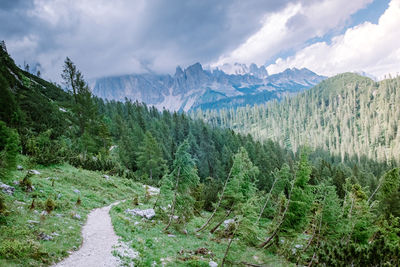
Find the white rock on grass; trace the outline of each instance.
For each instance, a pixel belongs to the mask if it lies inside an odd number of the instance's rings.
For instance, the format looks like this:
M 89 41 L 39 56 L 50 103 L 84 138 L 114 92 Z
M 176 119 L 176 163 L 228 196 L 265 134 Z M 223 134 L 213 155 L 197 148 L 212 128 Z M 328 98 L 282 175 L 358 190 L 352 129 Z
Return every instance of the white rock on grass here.
M 17 168 L 17 170 L 23 170 L 24 168 L 20 165 L 18 165 Z
M 13 195 L 15 190 L 15 188 L 6 184 L 0 182 L 0 187 L 4 193 L 8 194 L 9 195 Z
M 109 178 L 111 177 L 107 175 L 103 175 L 103 179 L 104 178 L 107 180 L 111 179 Z
M 226 229 L 227 226 L 228 227 L 229 224 L 233 224 L 235 222 L 234 219 L 228 219 L 223 222 L 223 223 Z
M 209 264 L 210 267 L 218 267 L 218 263 L 214 262 L 215 261 L 210 261 Z
M 77 194 L 81 193 L 80 192 L 80 190 L 76 189 L 74 189 L 73 192 Z
M 154 209 L 148 209 L 144 210 L 136 209 L 126 209 L 125 212 L 134 216 L 139 216 L 147 219 L 151 219 L 156 215 Z
M 36 175 L 40 175 L 41 173 L 39 171 L 35 170 L 30 170 L 29 173 Z
M 159 188 L 154 187 L 146 185 L 143 185 L 144 188 L 149 192 L 150 196 L 154 196 L 159 194 L 160 190 Z
M 81 218 L 82 217 L 78 214 L 77 213 L 73 214 L 72 218 L 75 219 L 80 220 Z

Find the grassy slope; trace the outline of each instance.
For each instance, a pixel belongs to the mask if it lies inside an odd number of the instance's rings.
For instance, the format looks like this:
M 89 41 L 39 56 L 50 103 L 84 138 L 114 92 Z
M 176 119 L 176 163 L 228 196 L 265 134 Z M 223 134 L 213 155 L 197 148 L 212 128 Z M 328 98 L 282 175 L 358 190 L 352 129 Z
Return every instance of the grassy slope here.
M 5 195 L 8 212 L 8 216 L 0 216 L 0 266 L 14 266 L 18 265 L 31 266 L 47 265 L 58 261 L 62 258 L 68 256 L 68 252 L 79 247 L 82 241 L 80 234 L 82 227 L 90 210 L 94 208 L 101 207 L 120 199 L 128 199 L 139 192 L 144 192 L 142 186 L 130 180 L 112 176 L 107 182 L 102 173 L 83 170 L 75 168 L 69 165 L 60 165 L 46 168 L 34 167 L 42 174 L 34 175 L 31 179 L 35 190 L 31 192 L 24 192 L 20 186 L 12 184 L 14 180 L 20 180 L 25 176 L 26 171 L 14 171 L 9 179 L 1 181 L 16 188 L 13 196 Z M 43 216 L 39 215 L 44 209 L 44 203 L 48 197 L 55 199 L 56 209 L 49 215 Z M 54 236 L 52 241 L 44 241 L 39 238 L 40 233 Z M 34 196 L 36 196 L 36 206 L 34 210 L 30 210 L 30 205 Z M 58 177 L 53 188 L 49 177 Z M 80 215 L 82 219 L 75 219 L 71 216 L 76 213 Z M 75 205 L 79 195 L 81 199 L 81 205 Z M 28 223 L 29 219 L 39 223 Z M 74 193 L 75 189 L 79 190 L 80 194 Z M 52 234 L 56 232 L 59 236 Z
M 132 244 L 133 249 L 139 252 L 140 257 L 133 261 L 139 266 L 158 266 L 200 266 L 209 266 L 209 261 L 212 260 L 220 264 L 224 254 L 228 241 L 227 239 L 220 239 L 216 236 L 211 234 L 206 230 L 197 235 L 194 230 L 200 227 L 204 222 L 209 214 L 203 214 L 203 218 L 197 217 L 192 220 L 187 226 L 188 233 L 187 235 L 175 230 L 171 226 L 170 233 L 174 236 L 170 236 L 162 230 L 166 225 L 156 217 L 150 221 L 129 215 L 124 212 L 127 209 L 138 208 L 143 209 L 148 208 L 152 208 L 155 196 L 146 204 L 139 204 L 139 207 L 135 207 L 132 201 L 127 201 L 119 204 L 111 209 L 111 216 L 115 231 L 123 240 Z M 273 266 L 291 266 L 289 263 L 265 250 L 247 246 L 239 241 L 235 241 L 231 248 L 228 259 L 232 262 L 238 263 L 243 262 L 258 264 L 267 264 Z M 200 248 L 205 248 L 212 253 L 204 255 L 193 253 Z M 145 202 L 145 199 L 139 198 L 139 203 Z

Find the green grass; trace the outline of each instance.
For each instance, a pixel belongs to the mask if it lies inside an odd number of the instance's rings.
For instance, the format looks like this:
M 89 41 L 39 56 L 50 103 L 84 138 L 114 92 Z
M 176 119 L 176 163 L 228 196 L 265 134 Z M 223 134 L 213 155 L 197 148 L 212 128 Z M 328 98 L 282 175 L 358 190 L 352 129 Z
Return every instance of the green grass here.
M 75 168 L 66 164 L 49 167 L 35 167 L 41 174 L 32 176 L 31 180 L 35 189 L 31 192 L 25 192 L 19 185 L 14 185 L 12 181 L 19 181 L 23 179 L 27 172 L 26 170 L 13 172 L 7 179 L 1 181 L 16 188 L 13 196 L 4 195 L 7 209 L 6 215 L 0 215 L 0 266 L 46 266 L 59 261 L 69 255 L 68 251 L 77 250 L 82 242 L 81 229 L 86 220 L 87 215 L 91 209 L 101 207 L 119 200 L 131 198 L 135 193 L 144 191 L 141 185 L 127 179 L 112 176 L 108 181 L 103 177 L 103 173 L 84 170 Z M 55 202 L 57 207 L 48 215 L 42 216 L 41 214 L 45 209 L 45 202 L 50 196 Z M 47 241 L 41 240 L 38 236 L 42 233 L 53 236 L 53 240 Z M 35 197 L 35 208 L 31 211 L 30 204 Z M 53 188 L 52 181 L 48 177 L 57 177 Z M 81 205 L 75 205 L 79 196 L 81 200 Z M 79 214 L 81 219 L 72 218 L 74 214 Z M 75 188 L 81 193 L 74 193 Z M 34 221 L 29 224 L 29 220 Z
M 113 225 L 117 235 L 121 236 L 125 242 L 129 243 L 133 249 L 139 253 L 139 258 L 132 260 L 137 266 L 163 266 L 204 266 L 209 266 L 209 262 L 212 260 L 220 264 L 226 249 L 228 240 L 219 238 L 204 231 L 199 234 L 195 233 L 195 229 L 202 225 L 209 214 L 204 213 L 203 218 L 199 217 L 194 218 L 187 226 L 188 233 L 187 235 L 171 227 L 168 232 L 175 236 L 170 236 L 162 230 L 166 226 L 157 216 L 152 220 L 146 220 L 139 217 L 133 217 L 129 214 L 125 213 L 126 209 L 138 208 L 142 209 L 151 208 L 154 200 L 147 204 L 141 204 L 135 207 L 132 201 L 128 200 L 115 206 L 111 209 L 111 216 Z M 228 260 L 235 263 L 243 262 L 273 266 L 287 266 L 291 264 L 265 250 L 247 246 L 246 244 L 235 240 L 230 250 Z M 211 253 L 204 255 L 194 253 L 200 248 L 205 248 Z M 140 203 L 144 202 L 144 194 L 140 196 Z

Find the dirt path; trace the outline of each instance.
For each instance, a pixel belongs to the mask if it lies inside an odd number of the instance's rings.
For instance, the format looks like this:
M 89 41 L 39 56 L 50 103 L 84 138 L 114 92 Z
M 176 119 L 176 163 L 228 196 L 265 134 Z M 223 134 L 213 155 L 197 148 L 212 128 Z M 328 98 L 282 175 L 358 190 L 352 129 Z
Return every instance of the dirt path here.
M 118 237 L 114 232 L 109 213 L 112 206 L 118 204 L 118 202 L 105 207 L 95 209 L 89 213 L 87 221 L 82 230 L 83 242 L 82 247 L 67 258 L 55 265 L 55 267 L 68 266 L 78 267 L 111 266 L 120 266 L 120 260 L 112 255 L 113 247 L 118 244 Z

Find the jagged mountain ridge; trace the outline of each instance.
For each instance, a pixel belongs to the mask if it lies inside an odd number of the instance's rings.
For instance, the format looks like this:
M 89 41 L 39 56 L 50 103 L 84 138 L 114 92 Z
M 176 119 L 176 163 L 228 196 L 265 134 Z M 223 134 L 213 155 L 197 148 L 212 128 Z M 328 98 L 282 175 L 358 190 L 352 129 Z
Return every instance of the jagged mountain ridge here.
M 313 86 L 326 78 L 306 69 L 288 69 L 281 73 L 269 75 L 265 67 L 252 64 L 248 67 L 244 64 L 237 64 L 230 67 L 226 64 L 213 70 L 205 70 L 200 63 L 196 63 L 184 69 L 178 66 L 174 75 L 161 75 L 152 73 L 125 75 L 99 78 L 95 82 L 93 93 L 99 97 L 110 100 L 118 100 L 122 101 L 126 98 L 135 101 L 143 102 L 161 109 L 189 111 L 198 108 L 214 108 L 233 107 L 266 102 L 272 99 L 279 99 L 284 95 L 298 93 Z M 235 74 L 227 74 L 226 70 L 234 71 Z

